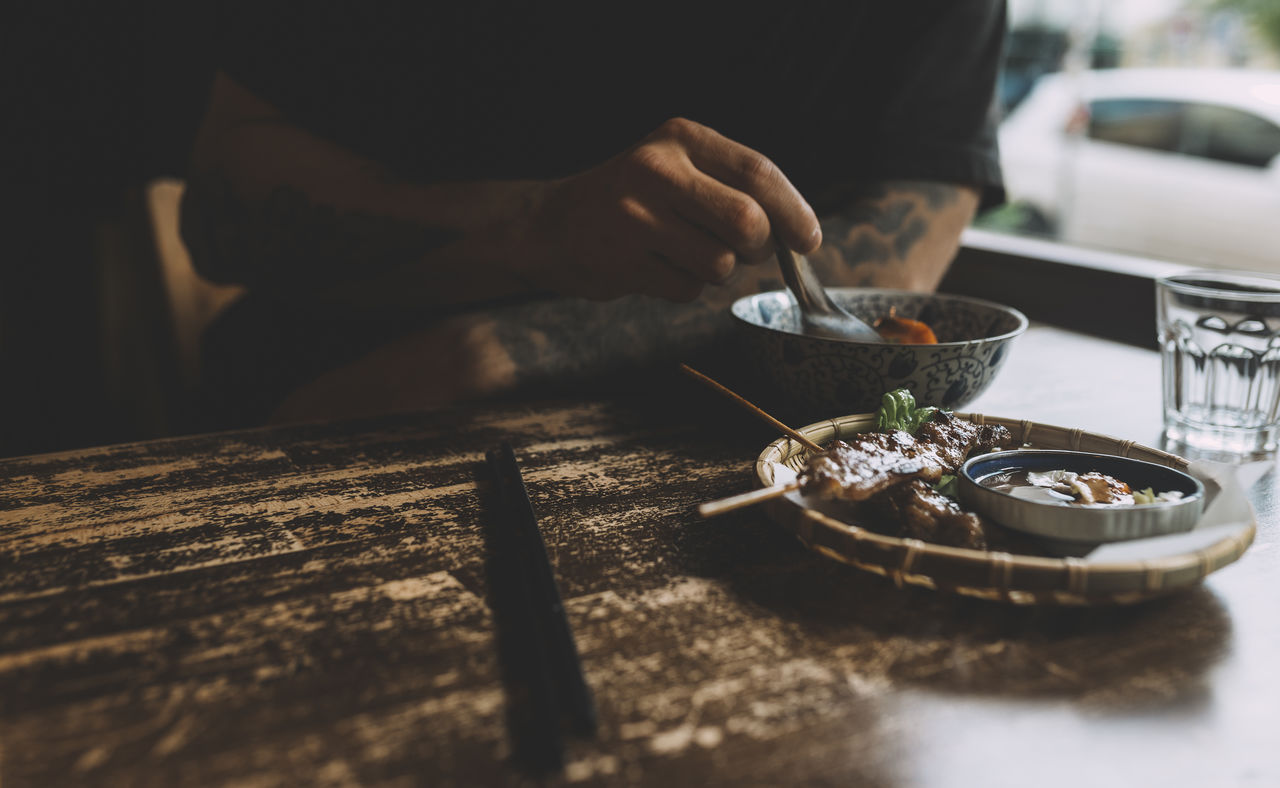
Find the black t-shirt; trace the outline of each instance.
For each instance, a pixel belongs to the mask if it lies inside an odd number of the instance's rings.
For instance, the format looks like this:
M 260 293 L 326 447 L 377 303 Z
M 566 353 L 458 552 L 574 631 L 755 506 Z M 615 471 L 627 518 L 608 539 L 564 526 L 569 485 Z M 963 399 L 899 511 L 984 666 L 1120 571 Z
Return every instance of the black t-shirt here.
M 691 118 L 771 158 L 821 214 L 844 185 L 867 180 L 915 178 L 979 186 L 984 206 L 1003 200 L 994 126 L 994 93 L 1005 28 L 1005 3 L 994 0 L 840 0 L 817 3 L 547 3 L 473 1 L 454 3 L 399 2 L 250 5 L 231 23 L 221 68 L 234 80 L 284 112 L 295 124 L 379 162 L 401 178 L 429 182 L 557 177 L 588 169 L 634 144 L 669 117 Z M 263 390 L 289 388 L 319 370 L 346 360 L 386 334 L 386 325 L 367 332 L 335 316 L 325 324 L 303 323 L 276 294 L 270 302 L 249 300 L 227 315 L 211 337 L 218 377 L 238 377 L 237 364 L 261 399 Z M 271 272 L 272 281 L 298 281 L 325 273 L 302 269 Z M 243 357 L 275 352 L 290 363 Z
M 812 202 L 838 183 L 869 178 L 931 179 L 980 185 L 988 204 L 999 199 L 1000 174 L 991 113 L 1004 29 L 1004 3 L 987 0 L 934 0 L 774 4 L 752 3 L 473 3 L 341 3 L 284 11 L 256 6 L 226 55 L 224 68 L 235 80 L 278 107 L 301 126 L 366 155 L 408 178 L 435 181 L 562 176 L 591 167 L 633 144 L 667 118 L 684 115 L 770 156 Z

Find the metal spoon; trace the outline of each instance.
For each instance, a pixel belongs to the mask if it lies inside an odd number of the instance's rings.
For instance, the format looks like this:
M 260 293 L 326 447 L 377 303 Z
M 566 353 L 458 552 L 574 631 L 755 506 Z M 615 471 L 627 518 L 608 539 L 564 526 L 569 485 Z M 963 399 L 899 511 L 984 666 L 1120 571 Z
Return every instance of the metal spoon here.
M 775 237 L 776 255 L 785 281 L 799 305 L 802 332 L 810 335 L 836 339 L 880 343 L 885 341 L 876 330 L 835 303 L 822 286 L 804 258 L 797 258 L 785 244 Z

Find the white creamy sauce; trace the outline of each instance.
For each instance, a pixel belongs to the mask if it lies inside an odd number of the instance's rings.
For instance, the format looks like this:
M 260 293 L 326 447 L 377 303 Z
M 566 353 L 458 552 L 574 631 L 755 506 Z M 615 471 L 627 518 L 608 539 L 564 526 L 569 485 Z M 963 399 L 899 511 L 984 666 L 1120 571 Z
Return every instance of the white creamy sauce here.
M 1016 498 L 1050 504 L 1086 506 L 1125 506 L 1143 503 L 1156 503 L 1179 500 L 1184 494 L 1175 491 L 1156 494 L 1145 491 L 1135 494 L 1100 489 L 1098 485 L 1098 474 L 1090 474 L 1092 485 L 1081 474 L 1064 470 L 1040 471 L 1018 471 L 994 474 L 981 480 L 982 486 L 1006 493 Z

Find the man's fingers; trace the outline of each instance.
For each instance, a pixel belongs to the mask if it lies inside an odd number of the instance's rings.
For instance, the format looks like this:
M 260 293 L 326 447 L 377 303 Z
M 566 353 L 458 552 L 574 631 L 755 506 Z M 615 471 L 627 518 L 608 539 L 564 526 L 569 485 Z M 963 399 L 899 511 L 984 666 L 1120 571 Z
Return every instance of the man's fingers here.
M 644 198 L 634 200 L 643 204 L 663 207 L 662 222 L 674 217 L 695 226 L 727 247 L 742 260 L 766 260 L 773 252 L 773 228 L 764 207 L 752 196 L 720 181 L 695 167 L 683 147 L 670 141 L 661 141 L 640 146 L 631 152 L 632 183 Z M 671 255 L 672 262 L 681 263 L 682 255 Z M 673 248 L 666 246 L 661 251 L 670 255 Z
M 722 283 L 730 276 L 737 261 L 736 251 L 700 226 L 684 218 L 662 200 L 644 200 L 632 197 L 624 199 L 618 204 L 625 221 L 613 235 L 631 238 L 633 247 L 655 255 L 699 282 L 717 284 Z
M 676 268 L 705 283 L 720 284 L 727 280 L 732 273 L 738 260 L 738 252 L 696 223 L 689 221 L 674 211 L 661 211 L 652 229 L 654 236 L 651 246 L 663 259 Z
M 811 252 L 821 244 L 821 232 L 816 214 L 778 167 L 765 156 L 700 124 L 685 120 L 672 120 L 663 126 L 662 131 L 680 142 L 694 167 L 719 182 L 743 193 L 757 203 L 767 215 L 773 231 L 790 247 L 802 253 Z M 717 207 L 729 209 L 729 216 L 738 219 L 751 211 L 723 202 Z M 744 229 L 750 220 L 749 216 L 739 227 Z M 703 195 L 713 194 L 703 186 Z
M 749 258 L 772 247 L 770 238 L 773 231 L 769 217 L 761 204 L 749 195 L 729 186 L 697 169 L 690 164 L 681 184 L 672 190 L 671 201 L 674 210 L 688 221 L 703 228 L 741 256 Z
M 738 263 L 765 261 L 773 256 L 775 237 L 803 254 L 812 251 L 822 240 L 817 220 L 809 205 L 776 166 L 762 155 L 692 121 L 674 120 L 664 124 L 644 141 L 597 168 L 557 182 L 548 199 L 539 204 L 537 227 L 575 252 L 567 256 L 548 255 L 548 277 L 560 291 L 604 300 L 630 293 L 641 293 L 677 301 L 695 300 L 705 285 L 726 283 Z

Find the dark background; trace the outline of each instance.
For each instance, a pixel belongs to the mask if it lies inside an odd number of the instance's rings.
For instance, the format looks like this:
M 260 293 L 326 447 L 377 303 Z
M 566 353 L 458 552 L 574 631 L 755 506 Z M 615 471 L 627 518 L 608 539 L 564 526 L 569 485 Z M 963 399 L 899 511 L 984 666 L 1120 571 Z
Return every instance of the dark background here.
M 181 176 L 211 81 L 217 34 L 215 14 L 198 4 L 145 2 L 27 4 L 9 14 L 8 123 L 3 182 L 6 189 L 0 295 L 0 457 L 147 437 L 129 414 L 129 391 L 121 389 L 108 362 L 103 339 L 112 335 L 108 316 L 145 307 L 129 303 L 130 292 L 113 292 L 126 301 L 106 306 L 106 259 L 123 255 L 139 240 L 131 234 L 141 218 L 140 186 L 154 177 Z

